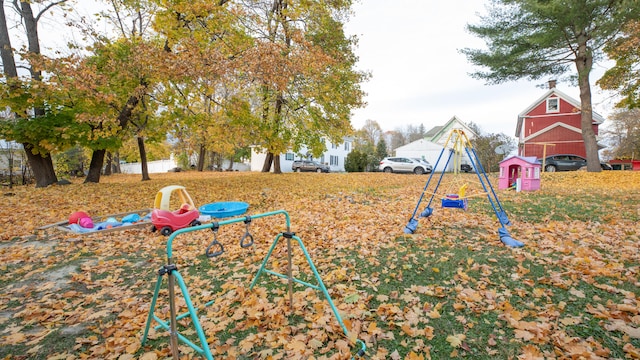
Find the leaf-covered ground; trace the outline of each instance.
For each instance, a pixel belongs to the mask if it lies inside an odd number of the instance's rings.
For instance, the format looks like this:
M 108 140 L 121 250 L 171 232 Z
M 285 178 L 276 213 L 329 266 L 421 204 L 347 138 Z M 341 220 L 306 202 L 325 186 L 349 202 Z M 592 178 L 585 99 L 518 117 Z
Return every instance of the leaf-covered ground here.
M 213 232 L 199 231 L 176 237 L 173 257 L 197 307 L 211 300 L 212 304 L 197 311 L 215 359 L 341 359 L 354 354 L 353 337 L 367 344 L 366 359 L 435 359 L 452 357 L 490 359 L 640 359 L 640 172 L 565 173 L 543 174 L 542 190 L 533 193 L 497 192 L 511 220 L 510 234 L 527 245 L 516 250 L 501 245 L 497 234 L 498 224 L 485 197 L 471 197 L 469 211 L 436 208 L 430 219 L 421 219 L 416 234 L 406 235 L 402 232 L 428 177 L 388 174 L 309 174 L 195 173 L 153 174 L 153 181 L 139 182 L 139 176 L 104 176 L 101 184 L 75 184 L 38 189 L 30 187 L 4 188 L 0 213 L 0 359 L 158 359 L 172 356 L 166 331 L 152 331 L 148 344 L 140 345 L 159 268 L 166 263 L 166 238 L 145 228 L 84 236 L 58 232 L 36 232 L 35 228 L 65 219 L 79 209 L 94 215 L 105 215 L 152 207 L 157 191 L 168 184 L 184 185 L 197 205 L 220 201 L 243 201 L 250 204 L 249 215 L 284 209 L 291 215 L 291 228 L 304 242 L 352 336 L 345 338 L 321 292 L 295 285 L 291 308 L 286 281 L 265 274 L 251 291 L 249 286 L 276 235 L 284 230 L 284 216 L 255 219 L 250 226 L 256 245 L 245 250 L 237 244 L 245 229 L 242 223 L 222 227 L 217 236 L 227 251 L 211 261 L 203 254 Z M 315 284 L 300 248 L 293 246 L 293 272 L 296 277 Z M 277 246 L 266 267 L 285 274 L 287 265 L 286 246 Z M 156 312 L 162 318 L 168 318 L 167 285 L 164 281 Z M 457 182 L 474 181 L 472 174 L 444 178 L 442 187 L 458 188 Z M 195 332 L 188 319 L 182 319 L 178 330 L 197 343 Z M 188 346 L 180 345 L 182 358 L 198 358 Z

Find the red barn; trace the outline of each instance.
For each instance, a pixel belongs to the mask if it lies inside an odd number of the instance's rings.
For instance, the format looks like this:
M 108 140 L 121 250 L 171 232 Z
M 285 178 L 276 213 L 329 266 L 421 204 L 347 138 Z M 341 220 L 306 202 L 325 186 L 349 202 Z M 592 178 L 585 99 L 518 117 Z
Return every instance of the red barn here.
M 538 158 L 556 154 L 574 154 L 579 156 L 586 157 L 586 153 L 581 128 L 581 103 L 555 88 L 555 81 L 551 80 L 549 84 L 549 90 L 540 98 L 519 114 L 515 135 L 519 140 L 518 155 L 523 156 L 534 156 Z M 598 134 L 598 126 L 606 120 L 600 115 L 593 111 L 593 128 L 597 137 Z

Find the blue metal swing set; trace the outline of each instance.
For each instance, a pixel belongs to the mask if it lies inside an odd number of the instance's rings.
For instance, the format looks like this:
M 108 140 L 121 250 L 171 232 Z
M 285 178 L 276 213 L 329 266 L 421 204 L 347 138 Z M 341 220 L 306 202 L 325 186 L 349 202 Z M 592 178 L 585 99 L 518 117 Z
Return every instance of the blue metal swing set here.
M 481 164 L 476 151 L 463 130 L 458 129 L 454 129 L 450 134 L 427 181 L 415 207 L 410 219 L 404 229 L 405 233 L 412 234 L 417 230 L 419 217 L 427 218 L 433 214 L 432 204 L 444 176 L 445 171 L 453 159 L 454 173 L 459 171 L 462 154 L 466 154 L 471 164 L 488 199 L 500 224 L 498 231 L 501 241 L 506 245 L 512 247 L 523 247 L 523 243 L 512 238 L 505 226 L 511 225 L 511 224 L 485 171 Z M 442 198 L 441 205 L 444 208 L 457 208 L 466 210 L 468 206 L 468 199 L 470 196 L 466 194 L 467 184 L 463 184 L 460 188 L 457 194 L 447 194 Z M 449 151 L 444 166 L 440 168 L 440 174 L 435 187 L 423 211 L 416 217 L 421 204 L 424 198 L 428 188 L 443 158 L 445 151 Z

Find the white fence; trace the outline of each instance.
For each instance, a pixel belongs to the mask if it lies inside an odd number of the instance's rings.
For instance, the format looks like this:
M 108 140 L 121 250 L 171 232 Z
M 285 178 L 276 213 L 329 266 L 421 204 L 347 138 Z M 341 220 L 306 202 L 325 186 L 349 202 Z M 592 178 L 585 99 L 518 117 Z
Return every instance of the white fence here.
M 172 159 L 167 160 L 151 161 L 147 163 L 148 167 L 149 173 L 160 173 L 167 172 L 172 169 L 177 167 L 176 162 Z M 141 174 L 142 170 L 141 163 L 126 163 L 120 165 L 121 171 L 122 173 L 131 174 Z M 245 163 L 240 163 L 234 162 L 232 168 L 233 171 L 250 171 L 250 165 Z M 229 160 L 224 160 L 222 164 L 222 169 L 226 170 L 229 166 Z
M 167 160 L 160 160 L 147 162 L 148 170 L 149 173 L 160 173 L 167 172 L 171 169 L 177 167 L 176 162 L 172 159 Z M 122 173 L 131 174 L 142 174 L 142 167 L 141 163 L 126 163 L 124 164 L 120 164 L 120 168 Z

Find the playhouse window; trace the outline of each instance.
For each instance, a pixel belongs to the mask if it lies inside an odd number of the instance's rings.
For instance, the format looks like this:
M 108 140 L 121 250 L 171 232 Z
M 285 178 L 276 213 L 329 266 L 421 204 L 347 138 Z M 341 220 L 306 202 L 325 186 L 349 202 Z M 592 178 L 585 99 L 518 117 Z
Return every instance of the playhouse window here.
M 537 167 L 535 168 L 534 169 L 534 179 L 539 179 L 540 177 L 540 169 L 541 168 Z
M 524 177 L 528 178 L 531 178 L 531 168 L 526 168 L 526 176 Z
M 552 113 L 559 112 L 559 98 L 549 98 L 546 100 L 547 112 L 548 113 Z

